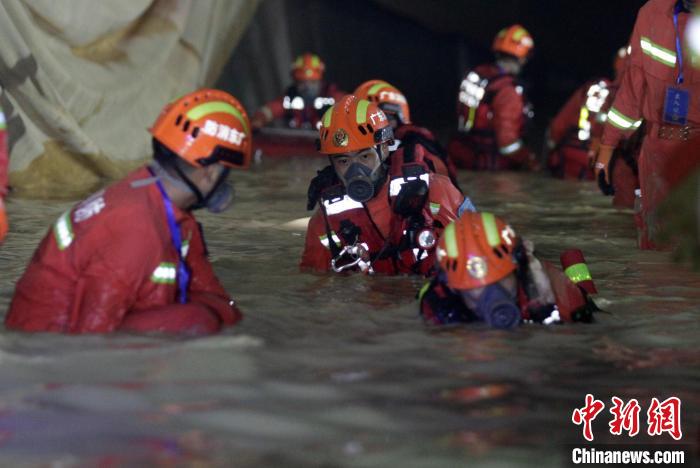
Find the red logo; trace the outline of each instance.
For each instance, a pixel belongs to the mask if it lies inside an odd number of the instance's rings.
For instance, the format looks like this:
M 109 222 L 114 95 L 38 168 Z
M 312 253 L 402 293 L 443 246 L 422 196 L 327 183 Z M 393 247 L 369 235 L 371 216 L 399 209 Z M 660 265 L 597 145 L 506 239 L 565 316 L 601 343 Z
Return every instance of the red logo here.
M 658 436 L 667 433 L 676 440 L 680 440 L 682 436 L 681 421 L 681 400 L 676 397 L 671 397 L 661 402 L 654 396 L 647 411 L 647 433 L 651 436 Z M 613 405 L 609 410 L 613 417 L 608 424 L 610 433 L 614 435 L 622 435 L 624 430 L 629 437 L 635 437 L 640 431 L 639 415 L 642 409 L 637 399 L 630 399 L 627 403 L 614 395 L 611 399 Z M 605 408 L 605 404 L 590 394 L 586 394 L 585 405 L 581 408 L 574 409 L 571 419 L 574 424 L 582 426 L 583 437 L 589 442 L 594 440 L 592 428 L 592 423 L 599 414 Z
M 682 434 L 680 420 L 681 400 L 676 397 L 671 397 L 660 403 L 657 398 L 652 398 L 651 404 L 647 412 L 648 422 L 648 434 L 651 436 L 660 435 L 666 431 L 676 440 L 681 440 Z
M 573 411 L 572 418 L 572 423 L 579 425 L 583 424 L 583 435 L 586 440 L 590 441 L 594 441 L 591 424 L 598 414 L 603 410 L 605 406 L 603 402 L 594 398 L 592 394 L 586 394 L 586 405 L 582 408 L 578 408 Z

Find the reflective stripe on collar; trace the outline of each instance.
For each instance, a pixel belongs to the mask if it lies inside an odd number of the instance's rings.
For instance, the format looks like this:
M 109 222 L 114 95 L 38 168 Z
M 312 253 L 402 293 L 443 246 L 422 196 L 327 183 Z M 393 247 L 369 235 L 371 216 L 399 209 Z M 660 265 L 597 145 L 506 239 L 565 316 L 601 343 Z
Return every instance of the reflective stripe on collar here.
M 418 178 L 414 177 L 406 178 L 401 177 L 397 178 L 391 180 L 390 185 L 390 196 L 393 197 L 398 195 L 403 185 L 411 181 L 418 180 L 418 179 L 423 180 L 429 187 L 430 183 L 430 177 L 428 173 L 424 173 L 426 174 L 421 174 Z
M 342 196 L 344 197 L 336 201 L 323 200 L 324 207 L 328 215 L 334 215 L 348 211 L 354 209 L 363 209 L 363 204 L 352 199 L 347 195 Z

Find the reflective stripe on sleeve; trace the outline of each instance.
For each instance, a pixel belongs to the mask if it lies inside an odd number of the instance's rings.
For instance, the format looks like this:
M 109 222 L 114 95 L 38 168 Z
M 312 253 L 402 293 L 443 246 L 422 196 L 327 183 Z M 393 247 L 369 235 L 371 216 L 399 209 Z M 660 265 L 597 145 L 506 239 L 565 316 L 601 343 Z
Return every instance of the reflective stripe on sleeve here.
M 168 262 L 162 262 L 156 268 L 153 272 L 151 276 L 151 281 L 155 283 L 164 284 L 175 284 L 176 276 L 176 267 L 174 263 Z
M 607 115 L 607 121 L 617 128 L 624 130 L 628 130 L 639 127 L 641 124 L 641 120 L 636 120 L 629 118 L 613 107 L 609 111 Z
M 523 145 L 523 141 L 521 140 L 520 140 L 515 141 L 515 142 L 503 147 L 499 148 L 500 153 L 504 155 L 509 155 L 514 153 L 521 149 Z
M 70 215 L 70 210 L 61 215 L 55 223 L 54 226 L 54 234 L 59 250 L 64 250 L 70 246 L 74 239 L 74 235 Z
M 653 59 L 661 63 L 670 67 L 675 67 L 677 58 L 674 52 L 659 45 L 650 40 L 648 37 L 641 37 L 640 44 L 643 53 L 649 56 Z

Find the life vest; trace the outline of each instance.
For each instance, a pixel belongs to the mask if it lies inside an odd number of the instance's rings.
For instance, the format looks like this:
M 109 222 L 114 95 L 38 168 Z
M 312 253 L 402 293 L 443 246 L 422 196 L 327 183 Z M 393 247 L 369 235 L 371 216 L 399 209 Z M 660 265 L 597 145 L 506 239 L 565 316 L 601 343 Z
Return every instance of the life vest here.
M 392 162 L 388 182 L 388 203 L 392 206 L 389 235 L 384 236 L 365 204 L 353 200 L 346 194 L 345 189 L 340 183 L 323 190 L 320 203 L 326 226 L 326 238 L 320 241 L 331 251 L 333 259 L 340 259 L 346 253 L 351 253 L 356 258 L 363 256 L 354 266 L 365 272 L 393 273 L 411 273 L 428 274 L 434 267 L 434 249 L 436 242 L 436 236 L 433 230 L 432 205 L 429 201 L 430 172 L 422 161 L 402 164 Z M 363 253 L 348 251 L 353 245 Z M 339 268 L 340 264 L 335 264 L 334 268 Z
M 512 85 L 519 94 L 523 95 L 523 86 L 517 83 L 514 76 L 501 73 L 490 76 L 473 70 L 468 72 L 466 77 L 461 81 L 458 98 L 458 131 L 463 134 L 467 134 L 471 136 L 495 140 L 495 133 L 491 122 L 493 118 L 492 102 L 499 89 L 503 86 Z M 523 134 L 534 116 L 533 108 L 530 102 L 526 98 L 523 108 Z
M 579 111 L 576 124 L 569 128 L 565 136 L 561 141 L 560 146 L 568 146 L 586 150 L 590 147 L 591 137 L 599 136 L 600 131 L 607 118 L 607 109 L 612 101 L 614 90 L 609 81 L 601 79 L 592 83 L 585 91 L 585 96 L 582 96 L 583 103 Z
M 283 97 L 282 106 L 285 112 L 284 116 L 285 120 L 290 127 L 295 128 L 309 127 L 315 129 L 320 120 L 327 109 L 334 105 L 335 99 L 329 95 L 329 86 L 325 85 L 322 90 L 322 93 L 311 101 L 305 100 L 299 93 L 296 86 L 290 86 Z

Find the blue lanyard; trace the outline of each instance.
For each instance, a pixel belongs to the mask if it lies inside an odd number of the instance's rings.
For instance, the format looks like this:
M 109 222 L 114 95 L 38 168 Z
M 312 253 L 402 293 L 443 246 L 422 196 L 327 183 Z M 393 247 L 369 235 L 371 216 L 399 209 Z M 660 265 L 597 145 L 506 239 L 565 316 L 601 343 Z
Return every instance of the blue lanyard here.
M 179 302 L 183 304 L 187 303 L 187 293 L 190 275 L 182 256 L 182 243 L 180 229 L 176 222 L 172 203 L 165 190 L 160 180 L 156 180 L 156 184 L 160 192 L 164 205 L 172 242 L 178 256 L 177 276 L 179 291 Z
M 679 72 L 676 81 L 677 84 L 681 84 L 684 82 L 683 69 L 682 49 L 680 36 L 678 24 L 678 16 L 682 7 L 680 3 L 681 2 L 677 2 L 674 8 L 674 12 L 673 19 L 675 31 L 676 47 L 677 57 L 679 68 Z

